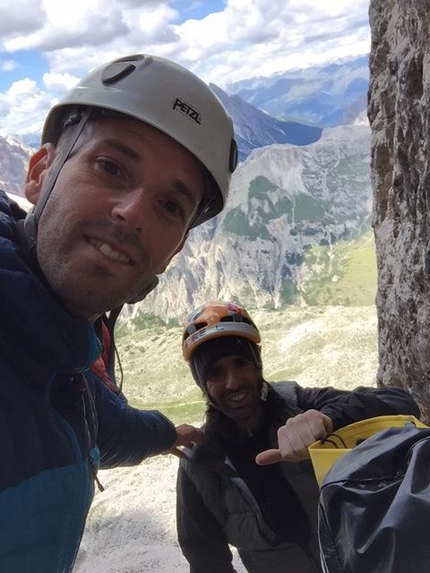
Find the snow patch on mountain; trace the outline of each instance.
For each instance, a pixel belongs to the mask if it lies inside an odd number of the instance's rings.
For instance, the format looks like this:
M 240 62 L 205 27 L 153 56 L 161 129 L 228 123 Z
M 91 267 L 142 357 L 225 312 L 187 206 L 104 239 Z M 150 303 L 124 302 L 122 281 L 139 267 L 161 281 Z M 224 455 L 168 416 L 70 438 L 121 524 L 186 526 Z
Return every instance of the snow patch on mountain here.
M 12 136 L 8 136 L 4 138 L 0 136 L 0 188 L 7 192 L 22 196 L 23 194 L 23 189 L 25 173 L 28 163 L 30 157 L 34 151 L 29 147 L 22 143 Z

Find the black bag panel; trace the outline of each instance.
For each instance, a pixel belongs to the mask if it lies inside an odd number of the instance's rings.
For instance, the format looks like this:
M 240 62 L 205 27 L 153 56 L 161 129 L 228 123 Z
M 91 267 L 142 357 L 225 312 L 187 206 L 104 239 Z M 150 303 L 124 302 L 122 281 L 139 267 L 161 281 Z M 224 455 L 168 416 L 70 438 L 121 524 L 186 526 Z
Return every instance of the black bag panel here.
M 355 448 L 336 463 L 325 478 L 320 492 L 319 511 L 319 541 L 324 572 L 332 573 L 430 573 L 430 429 L 418 429 L 412 423 L 404 428 L 393 428 L 379 432 Z

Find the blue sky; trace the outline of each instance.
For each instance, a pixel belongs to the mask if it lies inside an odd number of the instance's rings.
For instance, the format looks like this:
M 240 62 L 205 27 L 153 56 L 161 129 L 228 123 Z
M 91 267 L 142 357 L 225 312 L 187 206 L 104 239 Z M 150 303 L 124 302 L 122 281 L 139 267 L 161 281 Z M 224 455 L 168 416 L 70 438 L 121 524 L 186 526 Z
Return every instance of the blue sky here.
M 189 68 L 208 82 L 213 82 L 225 89 L 231 83 L 256 76 L 267 76 L 290 69 L 325 64 L 338 59 L 366 54 L 370 47 L 370 33 L 368 21 L 368 0 L 167 0 L 71 0 L 13 0 L 13 11 L 9 0 L 0 0 L 0 135 L 14 134 L 19 136 L 39 132 L 45 116 L 50 107 L 89 70 L 113 58 L 135 52 L 154 53 L 174 60 Z
M 227 2 L 222 0 L 218 1 L 214 0 L 207 1 L 187 0 L 173 0 L 170 5 L 179 12 L 179 23 L 182 23 L 189 19 L 195 19 L 199 20 L 212 13 L 223 11 Z
M 45 58 L 42 53 L 36 50 L 22 50 L 9 55 L 2 53 L 1 58 L 0 91 L 2 91 L 8 88 L 14 82 L 26 77 L 39 81 L 43 74 L 49 70 L 49 66 Z

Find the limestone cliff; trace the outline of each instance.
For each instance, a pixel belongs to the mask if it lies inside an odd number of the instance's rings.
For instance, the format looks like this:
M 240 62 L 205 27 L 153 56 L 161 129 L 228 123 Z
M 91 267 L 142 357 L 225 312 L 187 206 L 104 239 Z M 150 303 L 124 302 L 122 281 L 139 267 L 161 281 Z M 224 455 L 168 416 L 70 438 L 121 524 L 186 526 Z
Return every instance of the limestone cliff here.
M 372 180 L 374 192 L 374 212 L 373 221 L 376 239 L 378 270 L 379 369 L 378 383 L 384 385 L 397 385 L 412 390 L 426 417 L 430 420 L 430 387 L 429 383 L 430 363 L 430 13 L 428 0 L 371 0 L 369 13 L 372 32 L 370 67 L 370 92 L 368 111 L 372 132 Z

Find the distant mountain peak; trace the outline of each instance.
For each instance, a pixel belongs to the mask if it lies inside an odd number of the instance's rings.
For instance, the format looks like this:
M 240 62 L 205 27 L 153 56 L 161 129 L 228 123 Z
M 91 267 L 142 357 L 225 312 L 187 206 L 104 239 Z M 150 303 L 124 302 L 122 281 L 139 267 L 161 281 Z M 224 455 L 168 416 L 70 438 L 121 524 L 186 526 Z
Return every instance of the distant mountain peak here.
M 238 144 L 240 161 L 243 161 L 253 149 L 277 143 L 289 143 L 295 145 L 306 145 L 318 140 L 322 132 L 321 128 L 302 124 L 297 122 L 279 120 L 271 116 L 264 111 L 245 101 L 237 94 L 230 95 L 214 84 L 209 84 L 212 90 L 222 102 L 233 119 L 235 134 Z
M 368 56 L 361 56 L 357 58 L 334 62 L 325 66 L 292 70 L 266 77 L 256 77 L 231 84 L 226 88 L 230 95 L 236 94 L 244 100 L 265 111 L 270 115 L 279 119 L 289 120 L 293 118 L 301 123 L 316 125 L 323 127 L 332 127 L 341 123 L 345 123 L 345 115 L 351 106 L 358 105 L 363 105 L 363 98 L 367 97 L 369 78 Z
M 22 196 L 23 192 L 24 176 L 28 162 L 33 150 L 13 136 L 8 136 L 4 138 L 0 136 L 0 188 L 7 192 L 13 193 Z

